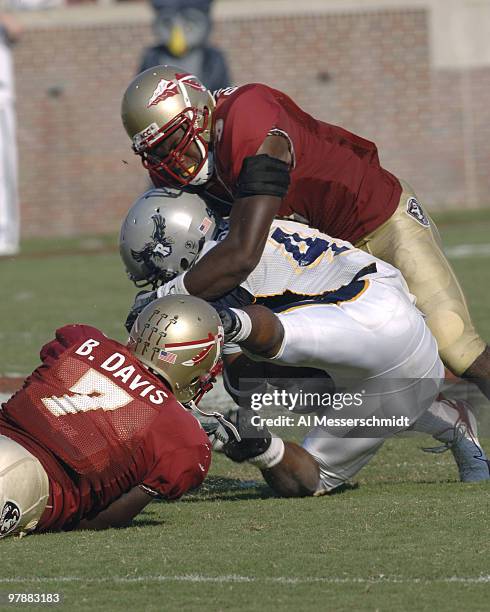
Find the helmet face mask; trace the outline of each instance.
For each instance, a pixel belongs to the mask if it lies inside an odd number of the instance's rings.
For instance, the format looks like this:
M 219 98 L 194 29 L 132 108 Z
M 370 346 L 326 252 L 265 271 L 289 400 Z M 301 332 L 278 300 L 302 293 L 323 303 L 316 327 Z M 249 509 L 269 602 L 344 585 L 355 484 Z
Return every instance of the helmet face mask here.
M 199 398 L 210 386 L 211 378 L 217 374 L 221 367 L 221 352 L 224 339 L 220 318 L 214 309 L 205 301 L 191 296 L 174 295 L 157 299 L 146 307 L 137 318 L 131 331 L 128 347 L 139 360 L 158 376 L 162 377 L 167 382 L 175 396 L 183 404 Z
M 119 244 L 121 257 L 129 277 L 139 287 L 150 285 L 154 288 L 190 268 L 197 258 L 207 240 L 212 239 L 216 226 L 216 218 L 198 196 L 164 189 L 153 189 L 140 196 L 132 206 L 122 224 Z
M 142 157 L 143 164 L 149 171 L 152 176 L 163 181 L 170 186 L 181 188 L 190 185 L 197 186 L 205 183 L 211 178 L 213 171 L 212 157 L 209 150 L 211 122 L 211 116 L 215 106 L 214 99 L 211 94 L 195 76 L 181 72 L 179 68 L 171 66 L 157 66 L 138 75 L 129 86 L 124 95 L 122 105 L 122 117 L 125 128 L 133 143 L 133 150 Z M 163 156 L 158 151 L 168 138 L 173 146 L 168 146 Z M 171 138 L 176 134 L 180 134 L 181 138 Z
M 189 119 L 185 113 L 194 114 L 194 109 L 187 109 L 184 113 L 178 116 L 171 126 L 165 126 L 159 131 L 162 135 L 161 139 L 155 140 L 152 146 L 146 148 L 140 153 L 144 167 L 159 178 L 163 178 L 168 183 L 178 187 L 202 184 L 200 177 L 204 168 L 206 183 L 212 173 L 208 167 L 210 163 L 208 144 L 202 139 L 201 133 L 206 130 L 209 113 L 206 108 L 204 112 L 203 128 L 192 128 L 196 122 Z M 161 148 L 165 150 L 160 153 Z

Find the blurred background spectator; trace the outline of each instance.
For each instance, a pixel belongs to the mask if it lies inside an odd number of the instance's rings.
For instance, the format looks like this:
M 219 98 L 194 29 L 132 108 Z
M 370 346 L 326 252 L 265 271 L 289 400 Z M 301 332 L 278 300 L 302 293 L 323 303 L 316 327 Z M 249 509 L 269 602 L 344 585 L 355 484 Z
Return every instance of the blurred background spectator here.
M 174 64 L 199 77 L 209 89 L 214 90 L 230 85 L 230 78 L 226 57 L 221 50 L 209 44 L 209 37 L 212 25 L 210 14 L 211 0 L 151 0 L 155 15 L 153 29 L 157 44 L 146 48 L 143 55 L 139 72 L 160 64 Z
M 10 255 L 16 253 L 19 247 L 19 211 L 17 173 L 17 145 L 15 119 L 15 98 L 11 47 L 18 39 L 21 34 L 21 26 L 12 14 L 0 13 L 0 255 Z

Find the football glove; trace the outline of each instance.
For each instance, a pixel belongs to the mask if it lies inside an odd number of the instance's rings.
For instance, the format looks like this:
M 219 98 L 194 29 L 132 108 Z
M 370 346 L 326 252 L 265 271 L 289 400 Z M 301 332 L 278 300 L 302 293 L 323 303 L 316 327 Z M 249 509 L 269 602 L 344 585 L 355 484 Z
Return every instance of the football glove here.
M 229 343 L 233 342 L 238 335 L 242 328 L 242 323 L 240 319 L 237 315 L 232 309 L 222 306 L 216 308 L 218 314 L 222 322 L 224 335 L 225 343 Z
M 250 421 L 250 417 L 255 413 L 249 410 L 243 409 L 239 409 L 233 413 L 233 417 L 229 417 L 233 422 L 239 434 L 239 440 L 237 437 L 231 438 L 224 444 L 223 449 L 224 454 L 230 459 L 235 462 L 241 463 L 258 456 L 267 451 L 271 444 L 272 436 L 268 429 L 264 427 L 253 426 Z
M 221 446 L 233 440 L 237 441 L 241 440 L 238 430 L 232 422 L 224 417 L 220 412 L 206 412 L 198 408 L 194 402 L 189 402 L 186 406 L 192 413 L 194 417 L 198 420 L 208 437 L 214 449 L 217 446 Z

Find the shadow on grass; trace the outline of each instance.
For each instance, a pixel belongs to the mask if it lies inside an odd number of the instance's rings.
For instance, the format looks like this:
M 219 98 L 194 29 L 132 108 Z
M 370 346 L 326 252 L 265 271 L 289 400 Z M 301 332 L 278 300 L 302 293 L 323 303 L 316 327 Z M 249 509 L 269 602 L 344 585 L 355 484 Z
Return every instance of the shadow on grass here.
M 234 478 L 217 476 L 210 476 L 205 481 L 201 487 L 197 490 L 188 494 L 182 498 L 181 503 L 190 503 L 219 500 L 224 501 L 239 501 L 277 497 L 273 491 L 264 482 L 255 480 L 243 480 Z
M 265 482 L 253 480 L 243 480 L 226 477 L 210 476 L 204 483 L 201 488 L 194 492 L 186 495 L 181 501 L 181 503 L 193 503 L 197 502 L 218 500 L 223 501 L 235 501 L 280 498 Z M 359 488 L 358 484 L 345 483 L 327 496 L 336 495 L 355 490 Z

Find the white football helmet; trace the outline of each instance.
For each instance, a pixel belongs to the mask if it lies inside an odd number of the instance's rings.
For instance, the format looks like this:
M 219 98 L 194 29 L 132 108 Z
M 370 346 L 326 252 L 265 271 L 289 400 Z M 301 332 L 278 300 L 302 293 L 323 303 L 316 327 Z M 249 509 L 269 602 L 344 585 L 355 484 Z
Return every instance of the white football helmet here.
M 198 196 L 164 189 L 153 189 L 140 196 L 131 207 L 121 227 L 119 246 L 121 257 L 131 280 L 138 286 L 151 285 L 155 287 L 170 280 L 178 274 L 185 271 L 194 263 L 205 242 L 213 237 L 216 227 L 216 220 L 213 214 Z
M 133 150 L 142 157 L 143 164 L 158 181 L 164 180 L 164 184 L 180 188 L 187 185 L 199 186 L 205 183 L 211 178 L 213 171 L 212 155 L 209 150 L 212 114 L 215 108 L 215 101 L 211 93 L 196 76 L 187 73 L 177 67 L 164 65 L 151 68 L 141 73 L 130 83 L 123 97 L 121 113 L 124 126 L 133 144 Z

